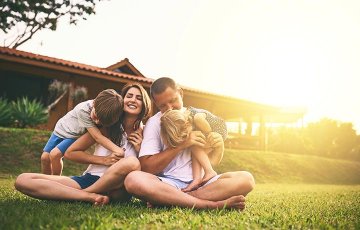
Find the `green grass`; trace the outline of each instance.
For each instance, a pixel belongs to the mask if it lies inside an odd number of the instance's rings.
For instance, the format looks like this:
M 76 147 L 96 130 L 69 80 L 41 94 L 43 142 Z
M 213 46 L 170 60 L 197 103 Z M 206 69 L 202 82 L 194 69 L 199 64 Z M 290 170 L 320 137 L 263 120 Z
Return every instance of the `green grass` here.
M 257 182 L 256 189 L 247 196 L 247 209 L 242 212 L 223 210 L 207 210 L 201 211 L 177 208 L 165 208 L 147 209 L 143 203 L 136 199 L 126 204 L 111 204 L 104 207 L 94 207 L 90 204 L 78 202 L 62 202 L 37 200 L 26 196 L 16 191 L 13 186 L 15 178 L 20 172 L 39 172 L 40 168 L 39 162 L 41 151 L 51 132 L 27 129 L 25 130 L 0 128 L 0 229 L 164 229 L 312 229 L 360 229 L 360 162 L 354 162 L 302 155 L 266 152 L 226 150 L 224 158 L 220 165 L 216 168 L 218 172 L 237 170 L 247 170 L 253 173 Z M 64 175 L 73 175 L 81 173 L 86 166 L 70 162 L 65 162 Z
M 127 204 L 113 204 L 102 207 L 94 207 L 90 204 L 73 202 L 40 201 L 23 195 L 13 189 L 13 179 L 0 179 L 0 229 L 105 229 L 224 229 L 319 229 L 360 229 L 360 185 L 319 185 L 299 184 L 295 185 L 283 184 L 259 184 L 256 188 L 247 198 L 247 209 L 242 212 L 223 210 L 211 210 L 201 211 L 177 208 L 163 208 L 149 209 L 137 199 Z
M 341 160 L 308 155 L 291 154 L 287 153 L 251 151 L 226 150 L 222 161 L 219 166 L 215 167 L 217 172 L 223 172 L 235 170 L 245 170 L 252 173 L 258 183 L 304 183 L 337 184 L 360 184 L 360 162 L 358 161 Z
M 51 132 L 31 129 L 17 129 L 1 128 L 0 126 L 0 160 L 1 164 L 0 171 L 0 176 L 5 177 L 12 175 L 17 175 L 23 172 L 41 172 L 40 158 L 42 153 L 42 150 L 51 134 Z M 77 175 L 86 169 L 87 166 L 70 161 L 64 160 L 64 175 Z

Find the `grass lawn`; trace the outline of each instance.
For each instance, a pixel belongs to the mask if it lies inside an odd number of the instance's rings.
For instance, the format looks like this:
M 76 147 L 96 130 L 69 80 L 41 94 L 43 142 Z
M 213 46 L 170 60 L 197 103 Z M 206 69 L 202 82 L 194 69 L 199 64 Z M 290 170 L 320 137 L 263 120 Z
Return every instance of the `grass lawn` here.
M 224 210 L 201 211 L 188 209 L 174 208 L 161 208 L 149 209 L 138 200 L 134 199 L 130 204 L 112 204 L 102 207 L 94 207 L 90 204 L 77 202 L 41 201 L 27 197 L 14 190 L 13 185 L 14 179 L 2 178 L 0 182 L 0 229 L 109 229 L 202 229 L 291 229 L 360 229 L 360 185 L 274 184 L 258 184 L 255 189 L 247 198 L 247 208 L 243 212 Z
M 258 184 L 255 189 L 247 198 L 247 209 L 242 212 L 223 210 L 208 210 L 202 211 L 177 208 L 163 208 L 149 209 L 141 202 L 135 199 L 127 204 L 112 204 L 102 207 L 94 207 L 90 204 L 77 202 L 40 201 L 26 196 L 14 190 L 13 184 L 16 176 L 22 172 L 39 172 L 41 150 L 49 137 L 51 132 L 27 129 L 14 129 L 0 128 L 0 230 L 21 229 L 225 229 L 360 229 L 360 162 L 303 155 L 269 152 L 226 150 L 222 162 L 216 169 L 219 173 L 227 171 L 247 170 L 253 174 Z M 65 160 L 64 175 L 79 175 L 87 166 Z

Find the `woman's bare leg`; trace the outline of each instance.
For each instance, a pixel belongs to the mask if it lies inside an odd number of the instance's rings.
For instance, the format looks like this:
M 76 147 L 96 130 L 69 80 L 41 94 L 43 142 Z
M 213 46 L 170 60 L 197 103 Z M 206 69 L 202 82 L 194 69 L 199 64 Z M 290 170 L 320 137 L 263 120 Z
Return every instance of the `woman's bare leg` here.
M 129 173 L 133 171 L 140 170 L 141 168 L 140 163 L 138 159 L 134 157 L 126 157 L 128 158 L 123 158 L 121 159 L 117 162 L 107 169 L 103 176 L 98 179 L 94 184 L 83 190 L 85 191 L 93 193 L 107 193 L 107 192 L 122 188 L 124 186 L 124 182 L 125 178 Z
M 29 196 L 40 199 L 57 200 L 63 200 L 84 201 L 99 205 L 105 204 L 109 202 L 109 197 L 93 193 L 86 192 L 80 189 L 80 187 L 77 182 L 68 177 L 51 175 L 47 175 L 34 173 L 23 173 L 17 177 L 15 184 L 15 188 L 19 191 Z

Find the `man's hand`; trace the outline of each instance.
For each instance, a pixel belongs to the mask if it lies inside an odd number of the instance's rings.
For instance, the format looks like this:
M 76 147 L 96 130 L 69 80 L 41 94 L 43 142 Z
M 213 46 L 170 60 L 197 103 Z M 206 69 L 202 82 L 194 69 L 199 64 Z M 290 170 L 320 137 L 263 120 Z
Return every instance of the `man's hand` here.
M 110 166 L 117 162 L 118 161 L 122 158 L 123 158 L 124 155 L 119 153 L 113 152 L 113 153 L 105 157 L 104 157 L 103 161 L 103 165 Z
M 191 131 L 187 139 L 183 142 L 182 147 L 183 149 L 193 146 L 205 147 L 204 146 L 206 142 L 206 138 L 204 134 L 200 131 Z

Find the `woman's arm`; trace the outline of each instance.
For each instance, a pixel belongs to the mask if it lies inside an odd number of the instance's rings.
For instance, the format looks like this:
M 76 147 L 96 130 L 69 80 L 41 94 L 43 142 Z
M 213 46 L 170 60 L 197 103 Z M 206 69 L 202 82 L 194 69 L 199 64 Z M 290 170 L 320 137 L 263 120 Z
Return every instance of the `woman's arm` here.
M 86 133 L 83 135 L 74 142 L 67 150 L 64 155 L 65 158 L 79 163 L 88 164 L 110 165 L 111 165 L 116 162 L 121 158 L 121 156 L 117 156 L 114 154 L 112 154 L 106 157 L 92 155 L 85 152 L 88 148 L 90 148 L 94 143 L 95 145 L 95 141 L 89 133 Z

